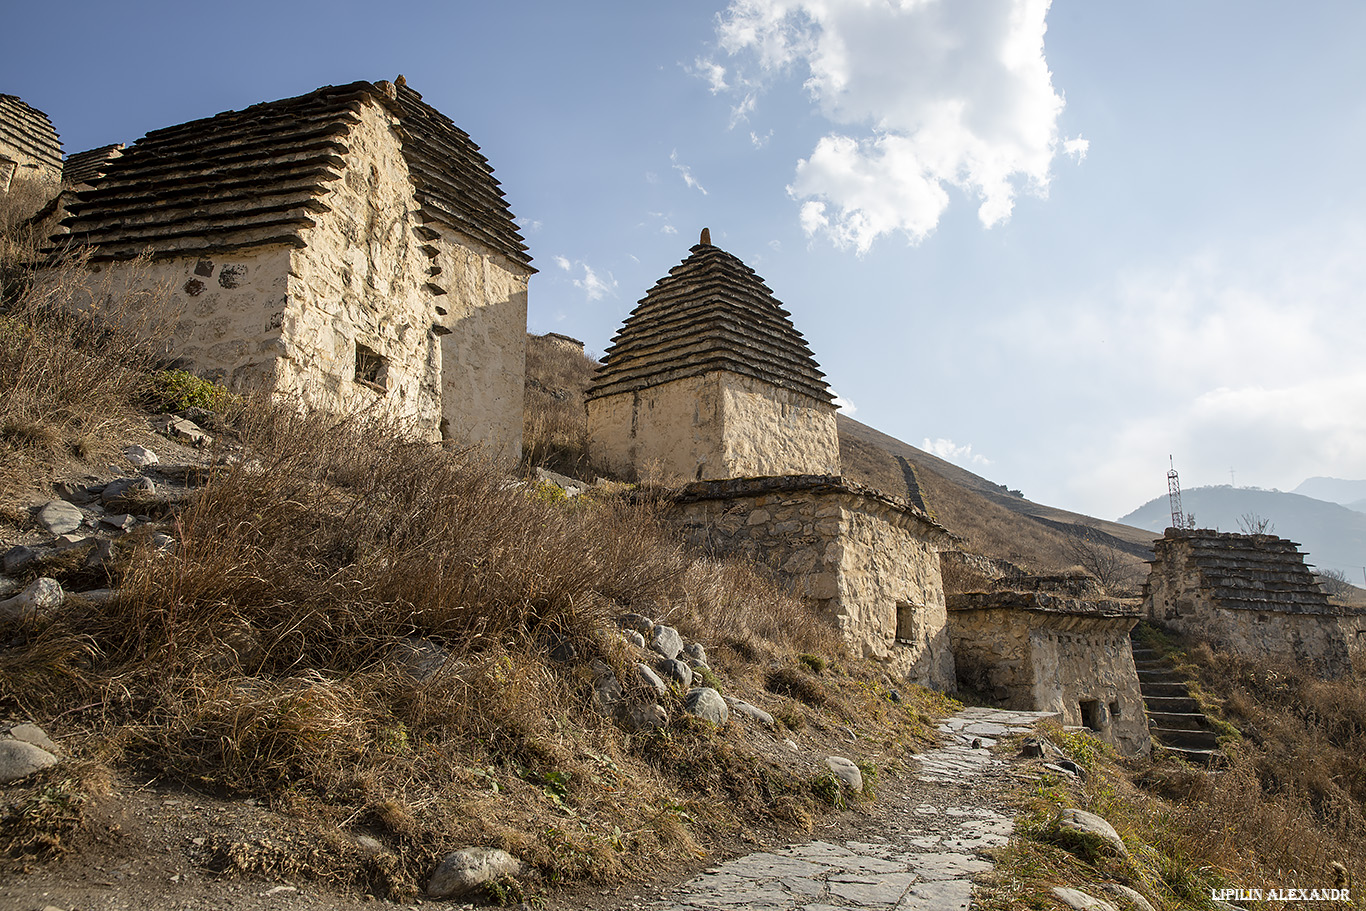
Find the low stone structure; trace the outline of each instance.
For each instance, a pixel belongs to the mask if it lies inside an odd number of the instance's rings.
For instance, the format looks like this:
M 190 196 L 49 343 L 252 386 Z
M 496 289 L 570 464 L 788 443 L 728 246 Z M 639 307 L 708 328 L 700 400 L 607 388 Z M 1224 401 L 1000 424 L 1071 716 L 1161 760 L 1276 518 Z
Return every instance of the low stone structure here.
M 923 512 L 901 501 L 837 476 L 809 475 L 695 482 L 672 493 L 670 516 L 690 543 L 712 553 L 736 555 L 765 566 L 838 626 L 847 642 L 862 655 L 886 663 L 891 673 L 937 689 L 954 689 L 954 661 L 947 636 L 944 592 L 940 577 L 938 549 L 950 543 L 952 536 Z
M 806 343 L 770 289 L 742 260 L 712 245 L 705 229 L 700 243 L 640 300 L 607 350 L 603 365 L 586 393 L 590 458 L 600 471 L 620 477 L 672 481 L 709 480 L 753 476 L 839 473 L 839 447 L 833 398 Z
M 1239 654 L 1309 665 L 1322 675 L 1335 676 L 1366 665 L 1366 614 L 1331 604 L 1317 583 L 1294 542 L 1269 534 L 1248 535 L 1215 531 L 1168 529 L 1163 538 L 1155 540 L 1155 559 L 1144 589 L 1144 609 L 1151 620 Z
M 192 370 L 236 386 L 256 386 L 295 396 L 310 406 L 341 411 L 372 409 L 408 422 L 420 437 L 483 445 L 501 457 L 520 455 L 528 277 L 535 271 L 491 167 L 470 138 L 399 78 L 394 82 L 357 82 L 155 131 L 119 154 L 90 154 L 72 174 L 83 182 L 66 208 L 67 243 L 89 245 L 92 282 L 112 292 L 166 289 L 167 309 L 180 314 L 172 349 Z
M 14 95 L 0 94 L 0 199 L 6 203 L 6 217 L 16 222 L 29 218 L 50 202 L 60 190 L 63 163 L 61 140 L 46 114 L 30 106 Z
M 1147 754 L 1151 747 L 1144 706 L 1128 634 L 1140 619 L 1137 609 L 1117 601 L 1084 599 L 1034 591 L 998 591 L 954 594 L 947 598 L 948 622 L 958 683 L 1010 709 L 1058 712 L 1066 725 L 1086 725 L 1126 755 Z

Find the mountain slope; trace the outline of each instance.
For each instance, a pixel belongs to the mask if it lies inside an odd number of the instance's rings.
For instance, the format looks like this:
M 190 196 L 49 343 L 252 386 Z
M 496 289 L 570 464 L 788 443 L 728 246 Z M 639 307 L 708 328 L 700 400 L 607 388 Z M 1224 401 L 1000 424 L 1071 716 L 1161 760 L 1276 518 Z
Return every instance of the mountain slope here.
M 1021 564 L 1038 572 L 1054 572 L 1085 562 L 1078 550 L 1078 541 L 1115 550 L 1136 565 L 1151 558 L 1152 533 L 1143 529 L 1090 517 L 1031 502 L 982 477 L 840 414 L 837 418 L 841 447 L 841 459 L 845 475 L 893 494 L 919 501 L 953 532 L 964 538 L 967 550 Z
M 1366 480 L 1351 480 L 1323 477 L 1312 477 L 1301 483 L 1291 492 L 1327 502 L 1340 504 L 1359 511 L 1366 505 Z
M 1240 531 L 1240 519 L 1251 514 L 1275 524 L 1272 533 L 1297 541 L 1308 555 L 1307 561 L 1322 569 L 1334 569 L 1345 573 L 1349 580 L 1359 579 L 1366 559 L 1366 515 L 1343 506 L 1294 493 L 1225 486 L 1191 488 L 1182 492 L 1183 506 L 1187 513 L 1193 515 L 1199 527 Z M 1122 518 L 1123 522 L 1158 532 L 1171 523 L 1167 498 L 1163 497 L 1152 500 Z

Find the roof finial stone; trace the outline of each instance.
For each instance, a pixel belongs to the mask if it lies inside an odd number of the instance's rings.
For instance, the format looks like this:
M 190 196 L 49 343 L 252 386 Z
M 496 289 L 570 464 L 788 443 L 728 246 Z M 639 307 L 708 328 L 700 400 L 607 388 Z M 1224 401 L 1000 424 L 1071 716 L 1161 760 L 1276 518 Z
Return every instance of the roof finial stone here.
M 712 244 L 710 232 L 709 228 L 704 227 L 701 231 L 700 240 L 700 244 L 709 246 Z

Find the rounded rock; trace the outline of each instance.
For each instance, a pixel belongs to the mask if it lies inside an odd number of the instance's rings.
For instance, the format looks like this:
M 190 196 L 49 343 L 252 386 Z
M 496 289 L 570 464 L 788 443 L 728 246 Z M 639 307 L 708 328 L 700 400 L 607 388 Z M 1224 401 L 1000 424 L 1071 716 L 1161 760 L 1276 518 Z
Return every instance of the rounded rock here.
M 650 648 L 668 659 L 676 659 L 683 650 L 683 642 L 677 630 L 665 625 L 655 625 L 650 634 Z
M 61 606 L 65 598 L 65 593 L 60 584 L 54 578 L 42 577 L 33 581 L 17 595 L 0 602 L 0 617 L 22 620 L 42 615 L 55 610 Z
M 1096 839 L 1121 857 L 1128 857 L 1128 851 L 1116 830 L 1103 818 L 1095 814 L 1079 809 L 1065 809 L 1061 816 L 1060 825 L 1063 829 Z
M 37 521 L 51 534 L 55 536 L 73 532 L 83 524 L 85 518 L 80 509 L 65 500 L 58 499 L 50 501 L 40 508 L 36 516 Z
M 691 685 L 693 678 L 693 670 L 685 663 L 677 659 L 665 659 L 659 660 L 656 664 L 657 671 L 667 679 L 678 683 L 681 687 L 686 688 Z
M 863 777 L 860 769 L 854 762 L 844 757 L 836 756 L 830 756 L 825 759 L 825 765 L 834 775 L 856 792 L 863 792 Z
M 684 709 L 691 714 L 718 725 L 723 725 L 727 722 L 729 715 L 729 710 L 725 701 L 715 689 L 708 687 L 699 687 L 689 690 L 685 697 Z
M 58 760 L 53 754 L 31 743 L 18 740 L 6 739 L 0 741 L 0 784 L 9 784 L 56 765 Z
M 654 670 L 644 663 L 639 663 L 637 666 L 639 676 L 642 683 L 651 688 L 661 695 L 667 694 L 669 688 L 664 681 Z
M 508 876 L 514 876 L 521 872 L 521 862 L 502 850 L 482 847 L 472 847 L 453 852 L 444 858 L 428 882 L 427 891 L 429 897 L 438 899 L 455 898 L 465 895 L 486 884 Z

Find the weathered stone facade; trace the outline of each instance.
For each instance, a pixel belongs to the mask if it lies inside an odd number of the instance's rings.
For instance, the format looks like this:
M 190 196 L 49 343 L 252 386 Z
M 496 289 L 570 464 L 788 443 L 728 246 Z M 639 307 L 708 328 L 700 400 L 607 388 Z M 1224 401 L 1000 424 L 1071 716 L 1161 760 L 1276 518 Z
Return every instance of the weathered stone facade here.
M 859 654 L 888 664 L 889 672 L 938 689 L 954 689 L 954 665 L 946 628 L 945 600 L 939 572 L 938 549 L 953 540 L 947 531 L 911 505 L 835 476 L 789 476 L 693 483 L 672 494 L 670 516 L 689 542 L 711 553 L 740 556 L 769 568 L 839 628 L 848 642 Z
M 68 205 L 70 242 L 89 244 L 101 286 L 167 289 L 168 308 L 180 314 L 174 352 L 193 370 L 236 386 L 261 386 L 329 411 L 375 410 L 408 423 L 418 436 L 483 446 L 499 457 L 520 455 L 529 259 L 489 166 L 469 137 L 400 83 L 354 83 L 150 133 L 116 159 Z
M 606 353 L 604 363 L 587 394 L 590 457 L 599 470 L 621 477 L 669 481 L 713 480 L 742 477 L 839 473 L 839 445 L 831 394 L 806 344 L 764 282 L 737 258 L 712 245 L 706 231 L 700 244 L 641 300 Z
M 6 216 L 16 222 L 30 217 L 54 199 L 60 188 L 62 173 L 62 151 L 60 139 L 47 115 L 12 95 L 0 94 L 0 199 L 6 203 Z
M 1005 708 L 1060 712 L 1066 725 L 1088 725 L 1127 756 L 1145 754 L 1152 748 L 1129 636 L 1140 615 L 1119 602 L 1084 600 L 1038 592 L 1000 592 L 952 594 L 948 599 L 948 621 L 958 684 L 987 696 Z
M 1332 677 L 1366 665 L 1362 651 L 1366 649 L 1366 614 L 1330 604 L 1313 577 L 1295 543 L 1272 535 L 1246 535 L 1205 530 L 1168 529 L 1164 537 L 1155 541 L 1155 558 L 1144 592 L 1144 607 L 1150 619 L 1239 654 L 1303 664 Z

